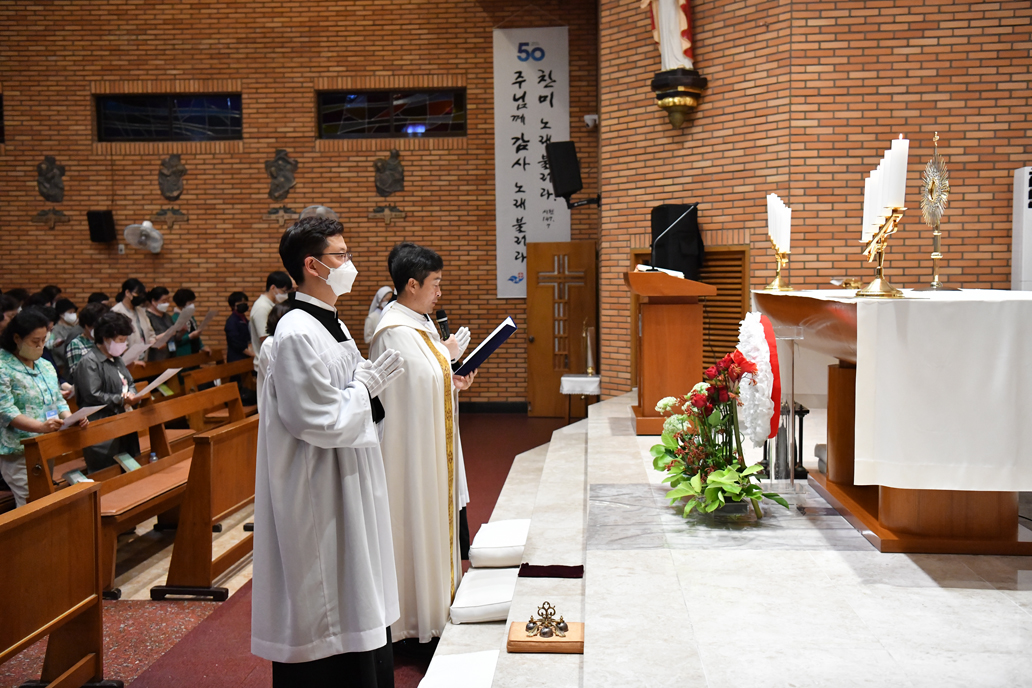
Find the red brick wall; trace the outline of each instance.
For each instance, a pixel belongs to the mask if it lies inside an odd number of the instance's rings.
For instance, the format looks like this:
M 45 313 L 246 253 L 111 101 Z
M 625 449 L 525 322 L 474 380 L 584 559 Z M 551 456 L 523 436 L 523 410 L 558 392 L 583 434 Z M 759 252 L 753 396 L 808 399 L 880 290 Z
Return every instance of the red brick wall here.
M 9 3 L 0 8 L 0 84 L 4 97 L 6 145 L 0 147 L 0 288 L 58 283 L 81 305 L 91 290 L 115 293 L 123 278 L 136 275 L 148 285 L 189 286 L 199 294 L 199 307 L 218 306 L 228 315 L 224 297 L 237 288 L 256 299 L 268 272 L 281 268 L 276 248 L 282 228 L 262 217 L 271 206 L 264 163 L 280 147 L 300 162 L 296 185 L 285 204 L 297 211 L 314 202 L 332 206 L 343 219 L 360 274 L 353 293 L 339 301 L 344 321 L 359 333 L 374 291 L 388 280 L 384 262 L 393 243 L 409 239 L 438 249 L 446 262 L 443 300 L 454 322 L 471 326 L 475 336 L 487 334 L 506 314 L 524 324 L 524 301 L 494 299 L 494 223 L 492 57 L 492 28 L 569 24 L 571 61 L 571 131 L 578 148 L 586 189 L 598 186 L 598 138 L 582 124 L 584 115 L 598 112 L 597 4 L 589 0 L 541 0 L 525 11 L 500 0 L 432 4 L 408 1 L 256 3 L 231 1 L 134 4 L 96 1 L 47 4 Z M 352 142 L 315 140 L 315 89 L 381 86 L 466 86 L 470 133 L 465 139 Z M 94 142 L 92 93 L 223 89 L 243 92 L 244 140 L 230 143 L 104 144 Z M 156 185 L 160 160 L 179 152 L 188 170 L 184 194 L 176 204 L 191 219 L 167 232 L 165 249 L 158 255 L 89 242 L 85 211 L 111 208 L 119 229 L 167 206 Z M 467 401 L 522 401 L 525 397 L 525 360 L 523 339 L 516 339 L 484 368 Z M 372 162 L 394 146 L 401 149 L 407 188 L 389 199 L 409 215 L 386 226 L 366 214 L 382 202 L 373 187 Z M 37 195 L 35 166 L 48 153 L 67 167 L 65 200 L 59 207 L 72 221 L 49 231 L 29 219 L 48 205 Z M 598 226 L 597 210 L 574 213 L 573 239 L 595 239 Z M 221 342 L 221 324 L 208 339 Z
M 660 66 L 658 49 L 651 41 L 649 16 L 633 2 L 601 0 L 600 32 L 603 214 L 601 233 L 601 361 L 606 395 L 631 389 L 628 359 L 630 342 L 629 300 L 622 281 L 630 247 L 649 245 L 648 211 L 662 201 L 701 201 L 700 223 L 707 244 L 751 243 L 753 288 L 761 287 L 772 278 L 774 265 L 766 237 L 765 194 L 775 191 L 794 208 L 790 281 L 796 288 L 818 288 L 836 276 L 874 277 L 858 245 L 864 175 L 875 166 L 892 139 L 901 132 L 911 139 L 907 202 L 909 209 L 890 247 L 887 276 L 900 286 L 919 286 L 930 277 L 931 232 L 920 220 L 918 185 L 935 130 L 950 168 L 953 191 L 944 222 L 945 279 L 959 287 L 1009 288 L 1012 169 L 1030 164 L 1032 9 L 1028 2 L 963 3 L 892 0 L 888 2 L 729 2 L 710 0 L 694 2 L 696 67 L 711 81 L 700 108 L 681 131 L 671 129 L 647 85 Z

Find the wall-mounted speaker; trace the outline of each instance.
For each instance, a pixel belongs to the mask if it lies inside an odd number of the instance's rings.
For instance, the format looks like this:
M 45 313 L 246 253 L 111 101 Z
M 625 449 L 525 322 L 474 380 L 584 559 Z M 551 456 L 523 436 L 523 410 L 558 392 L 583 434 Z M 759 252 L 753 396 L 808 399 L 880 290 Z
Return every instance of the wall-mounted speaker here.
M 117 237 L 112 210 L 101 210 L 99 211 L 87 211 L 87 219 L 91 242 L 104 243 L 116 241 Z
M 575 146 L 573 141 L 546 143 L 546 153 L 551 173 L 554 196 L 568 200 L 572 195 L 581 191 L 583 187 Z
M 1012 242 L 1012 290 L 1032 290 L 1032 167 L 1025 167 L 1015 170 L 1014 175 Z

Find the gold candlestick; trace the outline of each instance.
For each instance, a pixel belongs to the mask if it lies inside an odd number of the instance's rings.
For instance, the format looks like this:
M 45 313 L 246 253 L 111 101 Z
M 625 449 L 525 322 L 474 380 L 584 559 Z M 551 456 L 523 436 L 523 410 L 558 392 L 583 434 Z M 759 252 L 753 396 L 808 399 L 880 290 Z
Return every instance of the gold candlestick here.
M 773 238 L 769 237 L 772 245 L 776 261 L 776 273 L 775 277 L 771 283 L 765 287 L 764 291 L 793 291 L 793 289 L 782 275 L 783 268 L 788 264 L 789 251 L 781 251 L 775 243 Z
M 903 298 L 903 293 L 888 282 L 884 277 L 884 268 L 885 252 L 889 237 L 897 231 L 898 223 L 901 218 L 905 208 L 893 208 L 890 215 L 885 221 L 874 236 L 867 244 L 863 254 L 868 256 L 869 262 L 877 260 L 876 279 L 856 293 L 856 297 L 873 298 Z

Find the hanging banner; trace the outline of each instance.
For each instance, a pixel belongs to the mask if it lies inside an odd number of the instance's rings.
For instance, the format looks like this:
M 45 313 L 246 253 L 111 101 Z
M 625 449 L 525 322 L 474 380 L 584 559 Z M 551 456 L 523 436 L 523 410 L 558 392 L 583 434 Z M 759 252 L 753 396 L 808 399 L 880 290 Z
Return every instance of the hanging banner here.
M 566 27 L 494 30 L 494 85 L 497 293 L 499 298 L 526 298 L 526 243 L 570 241 L 570 212 L 564 200 L 555 198 L 545 148 L 546 143 L 569 140 L 569 79 L 568 32 Z

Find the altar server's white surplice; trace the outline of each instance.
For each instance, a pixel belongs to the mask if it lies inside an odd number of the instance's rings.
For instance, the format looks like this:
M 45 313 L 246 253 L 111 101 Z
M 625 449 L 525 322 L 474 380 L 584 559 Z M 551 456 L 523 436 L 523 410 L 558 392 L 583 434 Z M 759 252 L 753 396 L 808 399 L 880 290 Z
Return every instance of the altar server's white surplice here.
M 421 643 L 440 636 L 448 620 L 450 605 L 462 575 L 458 536 L 460 510 L 469 501 L 458 429 L 458 393 L 453 386 L 448 352 L 432 323 L 427 318 L 394 301 L 383 313 L 370 346 L 371 361 L 388 348 L 401 352 L 405 372 L 379 395 L 386 413 L 382 450 L 386 468 L 398 582 L 401 618 L 391 627 L 393 641 L 417 637 Z
M 377 426 L 372 419 L 368 392 L 362 384 L 353 381 L 353 374 L 362 357 L 352 339 L 338 343 L 313 316 L 295 308 L 281 319 L 273 339 L 268 374 L 263 384 L 257 455 L 252 612 L 252 653 L 277 662 L 310 661 L 342 653 L 368 651 L 384 646 L 387 628 L 399 615 L 386 482 Z

